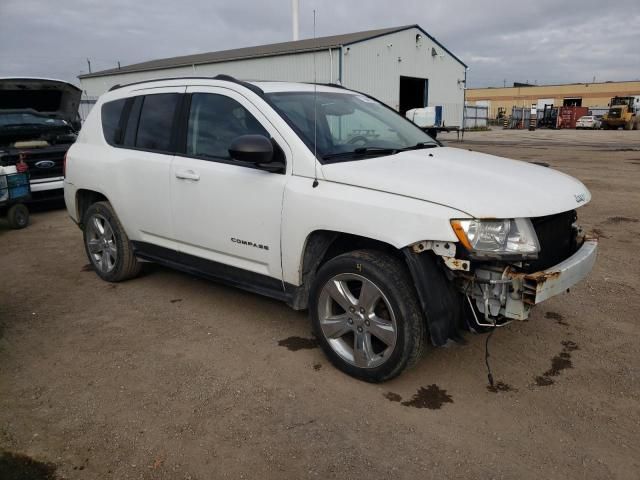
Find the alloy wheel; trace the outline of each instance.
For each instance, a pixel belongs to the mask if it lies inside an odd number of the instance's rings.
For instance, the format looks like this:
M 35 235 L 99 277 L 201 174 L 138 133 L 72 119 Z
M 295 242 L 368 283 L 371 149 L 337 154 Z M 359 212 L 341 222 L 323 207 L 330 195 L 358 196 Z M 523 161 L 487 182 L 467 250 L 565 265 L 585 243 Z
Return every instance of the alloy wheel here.
M 362 368 L 374 368 L 383 364 L 391 356 L 398 338 L 396 316 L 388 300 L 380 288 L 370 280 L 358 274 L 338 274 L 325 283 L 320 294 L 318 305 L 318 316 L 321 330 L 333 351 L 349 364 Z
M 86 238 L 87 248 L 93 260 L 94 265 L 102 272 L 107 273 L 114 269 L 117 261 L 118 254 L 115 235 L 112 227 L 107 219 L 98 213 L 91 216 L 86 228 L 87 232 Z

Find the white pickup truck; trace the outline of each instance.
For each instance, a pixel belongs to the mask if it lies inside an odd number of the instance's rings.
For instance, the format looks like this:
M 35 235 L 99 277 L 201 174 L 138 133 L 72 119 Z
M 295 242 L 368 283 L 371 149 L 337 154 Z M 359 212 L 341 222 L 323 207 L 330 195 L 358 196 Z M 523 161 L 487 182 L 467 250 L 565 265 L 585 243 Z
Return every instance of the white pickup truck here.
M 243 82 L 227 76 L 212 78 L 176 78 L 115 87 L 98 100 L 66 158 L 65 198 L 70 217 L 82 228 L 87 255 L 99 276 L 110 283 L 133 278 L 139 272 L 141 260 L 153 261 L 285 301 L 294 309 L 308 309 L 317 340 L 336 368 L 363 380 L 377 382 L 392 378 L 418 359 L 428 342 L 437 346 L 459 337 L 462 331 L 527 319 L 533 306 L 572 287 L 589 273 L 596 259 L 597 241 L 584 236 L 576 223 L 576 209 L 590 202 L 590 193 L 580 181 L 550 168 L 440 145 L 406 119 L 369 96 L 335 86 L 271 82 Z

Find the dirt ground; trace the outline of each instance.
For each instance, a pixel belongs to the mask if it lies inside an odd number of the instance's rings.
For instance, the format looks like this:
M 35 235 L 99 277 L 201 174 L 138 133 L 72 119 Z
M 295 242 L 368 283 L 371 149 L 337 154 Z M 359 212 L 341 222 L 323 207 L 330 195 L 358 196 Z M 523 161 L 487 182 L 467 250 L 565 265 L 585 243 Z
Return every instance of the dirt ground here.
M 376 386 L 353 380 L 331 367 L 313 341 L 306 315 L 271 300 L 149 264 L 141 278 L 117 285 L 103 282 L 88 268 L 80 232 L 60 209 L 34 213 L 29 229 L 13 232 L 0 223 L 0 478 L 49 479 L 366 478 L 638 478 L 640 467 L 640 285 L 640 132 L 498 131 L 465 134 L 465 143 L 456 143 L 454 133 L 442 137 L 452 145 L 550 165 L 582 180 L 593 193 L 593 201 L 578 212 L 582 225 L 600 235 L 600 251 L 595 269 L 586 282 L 538 307 L 527 322 L 515 323 L 496 332 L 491 341 L 491 362 L 499 387 L 488 391 L 484 357 L 485 336 L 467 335 L 468 344 L 431 350 L 417 366 L 391 382 Z M 19 467 L 32 472 L 30 477 L 16 475 Z M 492 185 L 478 185 L 478 196 Z

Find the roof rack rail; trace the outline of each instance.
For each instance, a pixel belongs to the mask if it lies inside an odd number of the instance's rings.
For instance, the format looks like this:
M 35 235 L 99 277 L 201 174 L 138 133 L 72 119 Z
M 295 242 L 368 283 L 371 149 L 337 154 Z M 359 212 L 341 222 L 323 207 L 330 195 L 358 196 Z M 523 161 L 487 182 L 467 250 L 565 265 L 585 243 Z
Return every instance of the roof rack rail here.
M 181 77 L 175 77 L 157 78 L 139 81 L 126 84 L 117 84 L 111 87 L 108 91 L 113 91 L 118 89 L 136 85 L 147 83 L 157 82 L 178 80 L 199 79 L 211 79 L 211 77 L 191 76 L 185 76 Z
M 214 77 L 194 76 L 159 78 L 135 82 L 127 84 L 117 84 L 111 87 L 108 91 L 110 92 L 122 88 L 135 85 L 153 82 L 180 80 L 216 80 L 232 82 L 245 87 L 260 96 L 264 96 L 264 91 L 255 85 L 245 81 L 239 80 L 229 75 L 223 74 L 219 74 Z
M 241 85 L 255 93 L 260 96 L 264 96 L 264 91 L 260 88 L 248 82 L 236 79 L 236 78 L 230 75 L 224 74 L 219 74 L 212 78 L 215 80 L 219 80 L 232 82 Z
M 340 84 L 328 82 L 329 83 L 317 83 L 317 85 L 332 87 L 334 88 L 347 89 L 347 88 Z M 313 82 L 309 82 L 312 84 L 313 84 Z

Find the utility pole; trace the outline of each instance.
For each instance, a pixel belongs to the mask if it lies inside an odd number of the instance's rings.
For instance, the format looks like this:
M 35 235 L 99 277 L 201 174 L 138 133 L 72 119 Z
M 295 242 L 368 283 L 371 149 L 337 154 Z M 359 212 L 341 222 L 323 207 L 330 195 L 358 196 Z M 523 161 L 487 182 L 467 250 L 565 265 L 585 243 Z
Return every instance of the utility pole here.
M 293 41 L 297 41 L 299 38 L 299 0 L 292 0 L 292 33 Z
M 118 67 L 118 69 L 121 69 L 121 65 L 119 60 L 117 63 Z
M 91 63 L 88 57 L 87 59 L 88 69 L 89 73 L 92 73 L 91 67 Z
M 462 142 L 464 142 L 464 134 L 466 125 L 466 99 L 467 81 L 467 77 L 468 67 L 465 67 L 464 74 L 464 81 L 463 98 L 462 125 Z

